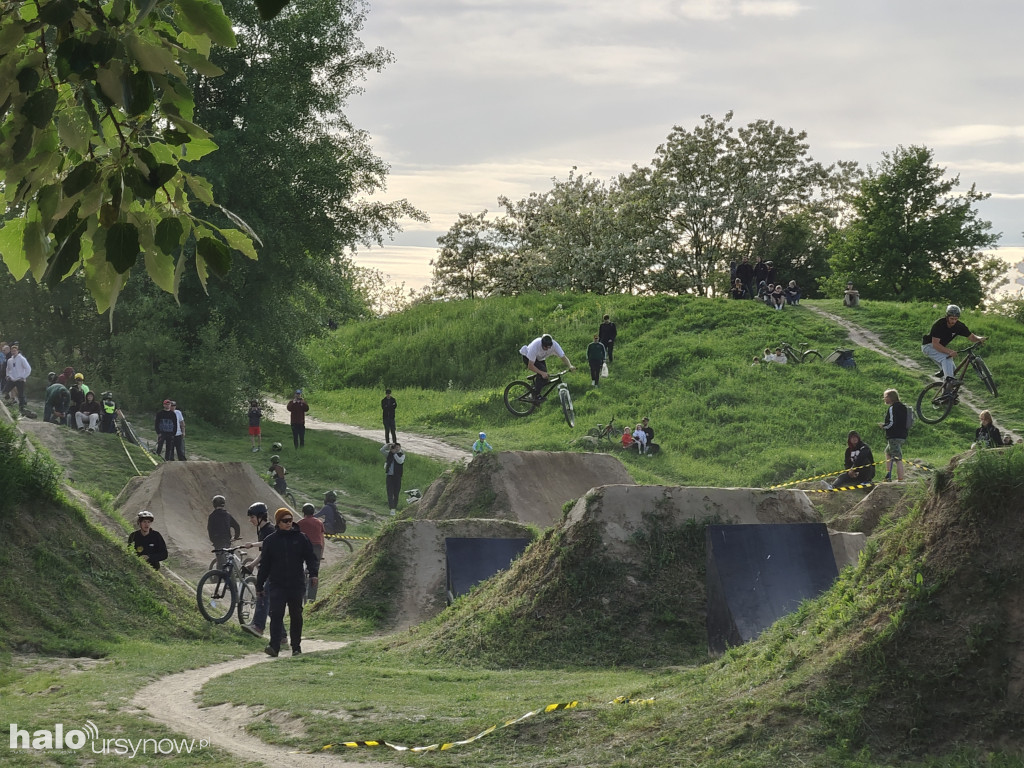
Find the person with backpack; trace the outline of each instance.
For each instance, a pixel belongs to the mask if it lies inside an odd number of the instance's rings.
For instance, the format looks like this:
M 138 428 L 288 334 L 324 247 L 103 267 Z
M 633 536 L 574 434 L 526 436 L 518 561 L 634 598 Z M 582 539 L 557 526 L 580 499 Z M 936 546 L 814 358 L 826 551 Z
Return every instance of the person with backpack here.
M 902 451 L 903 442 L 908 438 L 909 429 L 913 422 L 913 411 L 900 401 L 897 390 L 889 389 L 884 392 L 883 399 L 887 407 L 884 421 L 878 425 L 885 431 L 887 441 L 885 453 L 886 467 L 885 481 L 891 481 L 892 469 L 894 462 L 896 466 L 898 482 L 904 482 L 904 467 Z
M 325 533 L 333 535 L 341 534 L 345 532 L 347 526 L 346 521 L 339 511 L 336 503 L 338 496 L 336 491 L 332 490 L 324 493 L 324 504 L 320 510 L 314 516 L 323 522 Z

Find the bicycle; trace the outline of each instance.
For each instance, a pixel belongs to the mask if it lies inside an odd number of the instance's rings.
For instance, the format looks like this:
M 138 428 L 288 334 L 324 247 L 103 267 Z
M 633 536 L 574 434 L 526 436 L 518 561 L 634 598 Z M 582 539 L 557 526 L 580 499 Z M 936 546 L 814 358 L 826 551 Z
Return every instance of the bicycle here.
M 805 343 L 800 344 L 801 350 L 799 352 L 795 349 L 787 342 L 782 342 L 780 346 L 787 359 L 796 364 L 805 363 L 809 358 L 820 360 L 824 358 L 816 349 L 806 349 L 810 345 Z
M 557 390 L 559 400 L 566 422 L 573 429 L 575 425 L 575 416 L 571 396 L 567 385 L 562 379 L 569 370 L 563 370 L 549 377 L 538 396 L 534 396 L 534 387 L 532 381 L 537 378 L 537 373 L 529 376 L 527 381 L 513 381 L 504 389 L 503 400 L 508 411 L 515 416 L 522 417 L 529 415 L 543 402 L 552 391 Z
M 290 488 L 285 480 L 285 487 L 282 491 L 277 489 L 275 476 L 272 475 L 266 476 L 268 480 L 268 484 L 271 485 L 281 498 L 285 500 L 293 511 L 297 511 L 299 507 L 293 494 Z
M 619 437 L 619 433 L 614 423 L 614 416 L 609 421 L 607 425 L 603 425 L 599 423 L 596 427 L 588 431 L 588 435 L 597 439 L 598 441 L 603 440 L 607 440 L 614 443 Z
M 916 410 L 919 417 L 924 423 L 937 424 L 948 416 L 952 408 L 959 400 L 959 392 L 969 368 L 973 368 L 993 396 L 998 396 L 998 390 L 991 373 L 981 357 L 974 352 L 985 342 L 978 342 L 960 351 L 966 353 L 963 360 L 954 369 L 954 381 L 950 389 L 946 391 L 944 381 L 933 382 L 924 388 L 917 399 Z M 937 375 L 942 376 L 941 370 Z
M 213 549 L 214 553 L 225 555 L 224 565 L 207 571 L 200 579 L 196 589 L 197 602 L 200 612 L 205 619 L 215 624 L 225 623 L 235 612 L 241 624 L 250 623 L 255 610 L 256 600 L 255 578 L 245 573 L 243 564 L 235 553 L 239 550 L 246 549 L 248 545 L 240 545 L 235 547 Z

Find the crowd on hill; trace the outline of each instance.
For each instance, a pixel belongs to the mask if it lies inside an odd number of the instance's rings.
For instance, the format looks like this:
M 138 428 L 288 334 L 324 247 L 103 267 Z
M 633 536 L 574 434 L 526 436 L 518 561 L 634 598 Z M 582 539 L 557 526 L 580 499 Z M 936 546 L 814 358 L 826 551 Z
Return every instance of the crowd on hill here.
M 758 256 L 755 263 L 751 264 L 748 256 L 743 256 L 739 264 L 735 260 L 730 263 L 730 297 L 734 299 L 747 299 L 758 300 L 775 310 L 782 310 L 786 305 L 798 305 L 803 293 L 795 280 L 791 280 L 785 285 L 780 281 L 777 269 L 772 261 L 766 261 Z

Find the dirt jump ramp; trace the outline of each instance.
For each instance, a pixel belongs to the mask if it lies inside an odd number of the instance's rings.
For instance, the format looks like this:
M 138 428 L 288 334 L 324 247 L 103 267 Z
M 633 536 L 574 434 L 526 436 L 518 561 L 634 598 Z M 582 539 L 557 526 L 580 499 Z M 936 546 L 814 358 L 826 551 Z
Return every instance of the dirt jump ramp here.
M 225 497 L 228 510 L 241 526 L 243 541 L 256 541 L 255 532 L 248 522 L 246 513 L 250 504 L 259 501 L 266 503 L 270 511 L 288 505 L 249 464 L 238 462 L 220 462 L 191 461 L 162 463 L 148 476 L 135 484 L 118 508 L 125 519 L 134 522 L 138 511 L 149 510 L 155 517 L 153 528 L 162 534 L 170 551 L 168 565 L 184 575 L 197 579 L 209 566 L 212 556 L 206 525 L 207 518 L 212 509 L 212 497 L 219 494 Z

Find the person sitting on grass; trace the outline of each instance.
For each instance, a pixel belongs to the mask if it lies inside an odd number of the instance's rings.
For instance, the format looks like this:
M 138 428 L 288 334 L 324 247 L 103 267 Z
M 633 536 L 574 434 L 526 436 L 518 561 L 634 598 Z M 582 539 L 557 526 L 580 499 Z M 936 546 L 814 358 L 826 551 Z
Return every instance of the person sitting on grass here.
M 824 487 L 829 490 L 855 485 L 870 484 L 876 472 L 875 464 L 870 447 L 862 441 L 858 432 L 851 430 L 848 434 L 848 442 L 844 458 L 845 471 L 831 484 L 826 481 L 822 481 Z
M 974 448 L 984 448 L 1001 447 L 1004 443 L 999 429 L 995 427 L 991 414 L 988 410 L 984 410 L 979 414 L 980 426 L 976 429 L 975 441 L 971 447 Z
M 633 448 L 634 444 L 634 439 L 630 428 L 624 426 L 621 441 L 622 448 L 628 450 Z
M 637 447 L 639 456 L 647 453 L 647 436 L 643 429 L 642 424 L 638 423 L 636 425 L 632 435 L 634 442 Z

